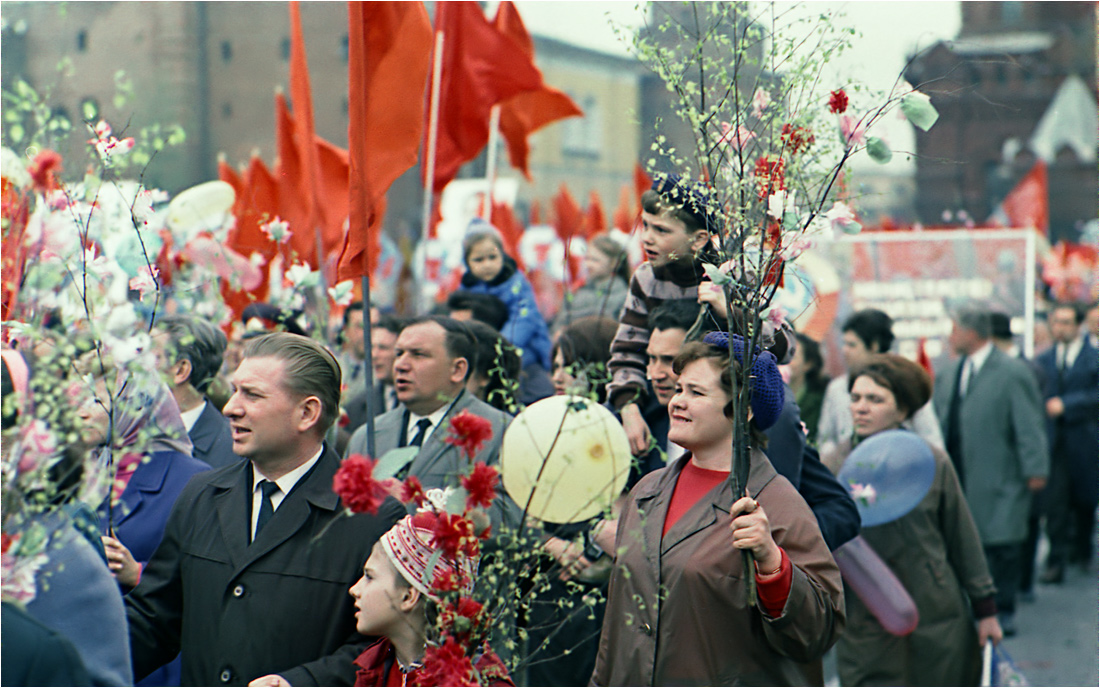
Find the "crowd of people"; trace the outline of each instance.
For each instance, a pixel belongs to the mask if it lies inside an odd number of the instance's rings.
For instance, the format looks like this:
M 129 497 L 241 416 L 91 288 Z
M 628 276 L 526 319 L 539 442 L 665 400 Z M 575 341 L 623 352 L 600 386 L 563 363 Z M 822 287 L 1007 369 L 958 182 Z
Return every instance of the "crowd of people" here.
M 498 465 L 505 431 L 517 411 L 551 395 L 571 394 L 605 405 L 620 420 L 634 458 L 624 491 L 605 514 L 581 523 L 533 523 L 501 487 L 488 510 L 489 542 L 507 532 L 532 530 L 543 563 L 530 604 L 506 617 L 506 630 L 472 651 L 473 676 L 484 685 L 822 685 L 824 654 L 835 645 L 841 685 L 978 685 L 981 646 L 1016 633 L 1015 606 L 1034 597 L 1033 581 L 1054 586 L 1092 559 L 1099 475 L 1097 305 L 1054 304 L 1045 315 L 1052 342 L 1031 361 L 1015 348 L 1007 316 L 972 303 L 955 311 L 949 344 L 956 357 L 936 374 L 895 353 L 891 317 L 874 309 L 853 312 L 840 326 L 845 374 L 828 381 L 823 344 L 796 330 L 797 323 L 763 324 L 760 348 L 745 362 L 748 314 L 730 306 L 702 266 L 719 262 L 705 205 L 683 202 L 691 187 L 663 180 L 643 196 L 639 240 L 647 261 L 628 275 L 624 247 L 606 235 L 590 241 L 587 282 L 551 322 L 541 316 L 530 284 L 491 224 L 474 221 L 463 244 L 467 274 L 435 312 L 405 319 L 356 301 L 333 318 L 333 350 L 313 337 L 302 315 L 262 303 L 249 306 L 233 338 L 193 313 L 160 316 L 151 330 L 156 370 L 120 365 L 79 334 L 46 328 L 29 344 L 3 350 L 4 461 L 20 479 L 5 483 L 5 577 L 21 548 L 48 533 L 27 605 L 4 601 L 4 685 L 427 685 L 443 675 L 424 658 L 440 601 L 428 580 L 437 568 L 453 571 L 465 594 L 476 594 L 477 561 L 440 550 L 431 524 L 450 507 L 430 497 L 409 510 L 391 496 L 372 513 L 349 514 L 333 489 L 333 478 L 347 457 L 413 448 L 397 478 L 415 477 L 429 494 L 449 487 L 474 464 Z M 857 502 L 837 477 L 861 442 L 887 431 L 909 431 L 927 445 L 935 460 L 933 484 L 914 509 L 890 523 L 862 528 Z M 904 637 L 889 633 L 842 576 L 832 553 L 860 534 L 901 582 L 919 611 L 919 625 Z M 742 493 L 732 489 L 735 404 L 744 366 L 750 366 L 749 471 Z M 469 455 L 447 443 L 451 420 L 467 412 L 487 421 L 488 439 Z M 1051 546 L 1045 561 L 1035 561 L 1043 528 Z M 105 485 L 91 478 L 106 464 L 111 473 Z

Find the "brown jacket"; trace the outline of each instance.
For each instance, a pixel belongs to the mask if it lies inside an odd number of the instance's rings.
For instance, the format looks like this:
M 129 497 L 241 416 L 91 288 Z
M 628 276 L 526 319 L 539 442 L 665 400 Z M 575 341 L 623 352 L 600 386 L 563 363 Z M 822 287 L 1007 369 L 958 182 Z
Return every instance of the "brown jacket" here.
M 775 619 L 764 616 L 757 607 L 747 608 L 741 555 L 732 547 L 729 510 L 734 500 L 729 482 L 723 482 L 696 504 L 661 539 L 663 525 L 678 477 L 690 454 L 665 469 L 649 474 L 634 488 L 620 518 L 616 547 L 619 556 L 613 573 L 593 683 L 597 685 L 797 685 L 820 679 L 820 658 L 835 641 L 844 624 L 844 602 L 840 575 L 809 508 L 787 480 L 778 475 L 762 453 L 754 450 L 748 484 L 749 492 L 767 512 L 776 543 L 786 551 L 794 567 L 790 593 L 783 614 Z
M 913 599 L 920 616 L 918 628 L 905 638 L 889 634 L 854 593 L 847 595 L 848 626 L 837 647 L 839 675 L 844 686 L 933 685 L 978 685 L 981 664 L 974 618 L 996 613 L 992 599 L 995 589 L 986 562 L 980 538 L 950 458 L 942 451 L 933 447 L 936 465 L 935 477 L 928 494 L 911 512 L 892 522 L 863 529 L 862 536 L 891 569 Z M 842 458 L 846 458 L 849 445 L 841 446 Z M 968 609 L 966 592 L 974 610 Z

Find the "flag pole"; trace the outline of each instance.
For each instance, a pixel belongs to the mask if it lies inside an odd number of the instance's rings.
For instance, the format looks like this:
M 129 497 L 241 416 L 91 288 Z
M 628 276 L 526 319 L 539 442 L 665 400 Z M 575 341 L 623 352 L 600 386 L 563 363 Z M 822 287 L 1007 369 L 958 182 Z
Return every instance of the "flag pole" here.
M 422 212 L 422 241 L 428 237 L 430 224 L 438 130 L 439 104 L 439 95 L 441 79 L 442 50 L 444 38 L 442 31 L 436 31 L 432 71 L 432 81 L 429 105 L 429 127 L 426 158 L 426 168 L 424 191 L 424 200 Z
M 367 455 L 373 459 L 378 459 L 375 454 L 374 419 L 374 384 L 371 333 L 372 335 L 370 292 L 368 272 L 368 253 L 364 250 L 363 257 L 363 273 L 361 277 L 363 312 L 362 326 L 363 330 L 364 352 L 365 400 L 365 419 L 367 446 Z
M 501 108 L 500 104 L 494 104 L 491 110 L 486 173 L 487 188 L 485 200 L 483 206 L 482 219 L 490 223 L 493 200 L 493 190 L 495 181 L 497 160 L 497 151 L 499 139 L 499 125 Z

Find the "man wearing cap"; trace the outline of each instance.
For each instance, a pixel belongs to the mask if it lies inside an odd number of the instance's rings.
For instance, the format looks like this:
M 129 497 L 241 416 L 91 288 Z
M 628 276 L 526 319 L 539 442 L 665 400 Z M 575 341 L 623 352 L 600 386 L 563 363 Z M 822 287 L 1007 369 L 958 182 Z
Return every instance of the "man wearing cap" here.
M 137 680 L 181 653 L 183 685 L 243 685 L 264 676 L 266 685 L 349 685 L 355 677 L 352 662 L 366 644 L 354 631 L 351 602 L 345 593 L 377 539 L 404 514 L 397 501 L 387 500 L 377 515 L 347 516 L 331 486 L 340 458 L 322 442 L 338 413 L 340 367 L 333 355 L 311 339 L 288 333 L 273 333 L 249 340 L 241 364 L 232 376 L 233 395 L 223 409 L 231 424 L 234 452 L 246 460 L 196 477 L 186 486 L 169 517 L 164 536 L 134 591 L 126 598 L 134 672 Z
M 472 460 L 492 464 L 497 463 L 504 431 L 512 418 L 466 392 L 465 383 L 476 362 L 477 342 L 464 323 L 442 316 L 426 316 L 409 321 L 401 331 L 396 342 L 393 378 L 399 407 L 376 418 L 374 427 L 375 453 L 378 458 L 397 448 L 414 446 L 420 449 L 399 477 L 416 476 L 425 489 L 452 487 L 468 469 L 470 462 L 460 449 L 444 442 L 449 433 L 451 420 L 465 410 L 490 422 L 493 434 Z M 495 528 L 508 513 L 507 524 L 518 525 L 519 512 L 512 501 L 502 494 L 489 511 Z M 345 455 L 367 454 L 367 425 L 358 429 L 351 437 Z

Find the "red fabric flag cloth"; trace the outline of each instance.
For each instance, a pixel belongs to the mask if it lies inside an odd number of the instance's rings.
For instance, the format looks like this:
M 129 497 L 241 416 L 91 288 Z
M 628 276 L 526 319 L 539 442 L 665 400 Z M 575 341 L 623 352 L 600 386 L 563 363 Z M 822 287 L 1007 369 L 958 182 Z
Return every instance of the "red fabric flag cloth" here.
M 30 213 L 30 198 L 4 177 L 0 190 L 0 206 L 3 218 L 8 224 L 3 233 L 0 251 L 0 312 L 4 321 L 12 320 L 15 312 L 15 306 L 24 275 L 25 267 L 29 254 L 29 250 L 24 241 Z
M 555 121 L 574 116 L 583 116 L 583 112 L 569 96 L 558 90 L 541 83 L 538 89 L 519 94 L 501 105 L 499 129 L 508 147 L 509 158 L 513 167 L 522 171 L 527 179 L 531 180 L 528 164 L 529 147 L 526 139 L 530 134 Z M 512 2 L 506 0 L 499 5 L 494 21 L 494 27 L 502 34 L 513 40 L 524 52 L 534 67 L 535 54 L 533 42 Z
M 315 149 L 317 153 L 320 182 L 315 200 L 319 224 L 322 229 L 322 240 L 326 265 L 339 258 L 345 241 L 345 225 L 349 215 L 349 156 L 347 151 L 318 136 L 315 140 Z M 326 271 L 326 283 L 332 283 L 331 278 L 336 274 Z
M 918 341 L 918 346 L 916 362 L 928 373 L 931 379 L 935 379 L 935 374 L 932 362 L 926 350 L 926 341 L 924 337 L 920 337 Z
M 293 143 L 298 155 L 299 175 L 297 179 L 292 180 L 299 190 L 304 224 L 297 227 L 292 226 L 292 245 L 302 258 L 316 269 L 324 258 L 316 256 L 317 232 L 320 228 L 320 219 L 318 207 L 320 196 L 318 188 L 321 176 L 315 140 L 315 132 L 310 81 L 305 47 L 302 32 L 298 0 L 293 0 L 289 3 L 290 25 L 289 83 L 291 102 L 294 114 Z
M 284 93 L 276 93 L 276 143 L 277 159 L 273 172 L 278 185 L 278 206 L 276 214 L 284 221 L 288 222 L 291 233 L 289 244 L 290 249 L 298 258 L 316 268 L 316 245 L 310 217 L 311 199 L 307 190 L 312 186 L 302 184 L 306 173 L 295 138 L 296 124 L 290 114 Z M 287 267 L 295 261 L 291 259 Z
M 522 272 L 526 270 L 520 253 L 520 244 L 524 230 L 515 215 L 511 206 L 501 203 L 494 202 L 490 217 L 490 223 L 500 231 L 506 253 L 515 259 L 518 267 Z
M 241 188 L 233 207 L 233 213 L 236 220 L 235 226 L 228 234 L 226 246 L 247 258 L 256 252 L 264 257 L 265 263 L 261 270 L 265 275 L 259 286 L 251 291 L 238 290 L 227 280 L 222 280 L 221 293 L 227 306 L 234 315 L 234 320 L 239 320 L 244 308 L 254 301 L 262 301 L 267 298 L 269 286 L 266 276 L 270 262 L 278 252 L 278 247 L 263 230 L 263 225 L 275 219 L 278 209 L 278 182 L 258 156 L 254 156 L 241 182 Z M 220 177 L 232 185 L 232 180 L 220 169 Z
M 635 193 L 638 205 L 639 215 L 640 213 L 640 200 L 645 191 L 651 190 L 652 184 L 652 180 L 641 165 L 637 163 L 635 163 L 633 178 L 634 182 Z
M 1011 227 L 1032 227 L 1043 237 L 1049 237 L 1049 201 L 1047 171 L 1046 163 L 1039 159 L 1032 168 L 1020 181 L 1006 197 L 1002 203 L 1003 212 L 1007 219 L 1006 224 Z
M 478 155 L 488 142 L 491 110 L 494 104 L 502 103 L 523 92 L 535 90 L 542 86 L 541 75 L 521 48 L 511 39 L 504 36 L 487 21 L 478 3 L 468 0 L 436 3 L 436 28 L 443 33 L 442 66 L 438 112 L 439 116 L 434 175 L 432 191 L 438 193 L 456 176 L 460 166 Z
M 349 226 L 337 270 L 339 281 L 372 274 L 379 255 L 379 234 L 384 213 L 383 197 L 394 181 L 415 164 L 424 126 L 424 93 L 430 67 L 432 32 L 428 15 L 422 3 L 390 2 L 348 2 L 349 39 L 348 79 L 349 125 L 348 133 L 350 173 L 348 191 Z
M 571 283 L 578 281 L 582 273 L 580 259 L 572 254 L 571 247 L 571 240 L 578 236 L 583 236 L 585 219 L 580 207 L 569 191 L 565 184 L 562 184 L 557 195 L 552 200 L 554 211 L 554 229 L 563 243 L 563 247 L 567 260 L 567 269 L 566 278 L 573 287 L 578 286 Z
M 590 239 L 595 236 L 607 230 L 606 216 L 598 192 L 594 190 L 591 191 L 584 224 L 586 239 Z
M 529 226 L 532 226 L 541 224 L 541 203 L 537 200 L 533 200 L 530 207 L 529 216 Z
M 613 214 L 613 226 L 626 234 L 630 234 L 634 226 L 634 221 L 637 216 L 635 208 L 636 204 L 631 197 L 631 190 L 629 185 L 624 184 L 621 188 L 620 193 L 619 203 Z

